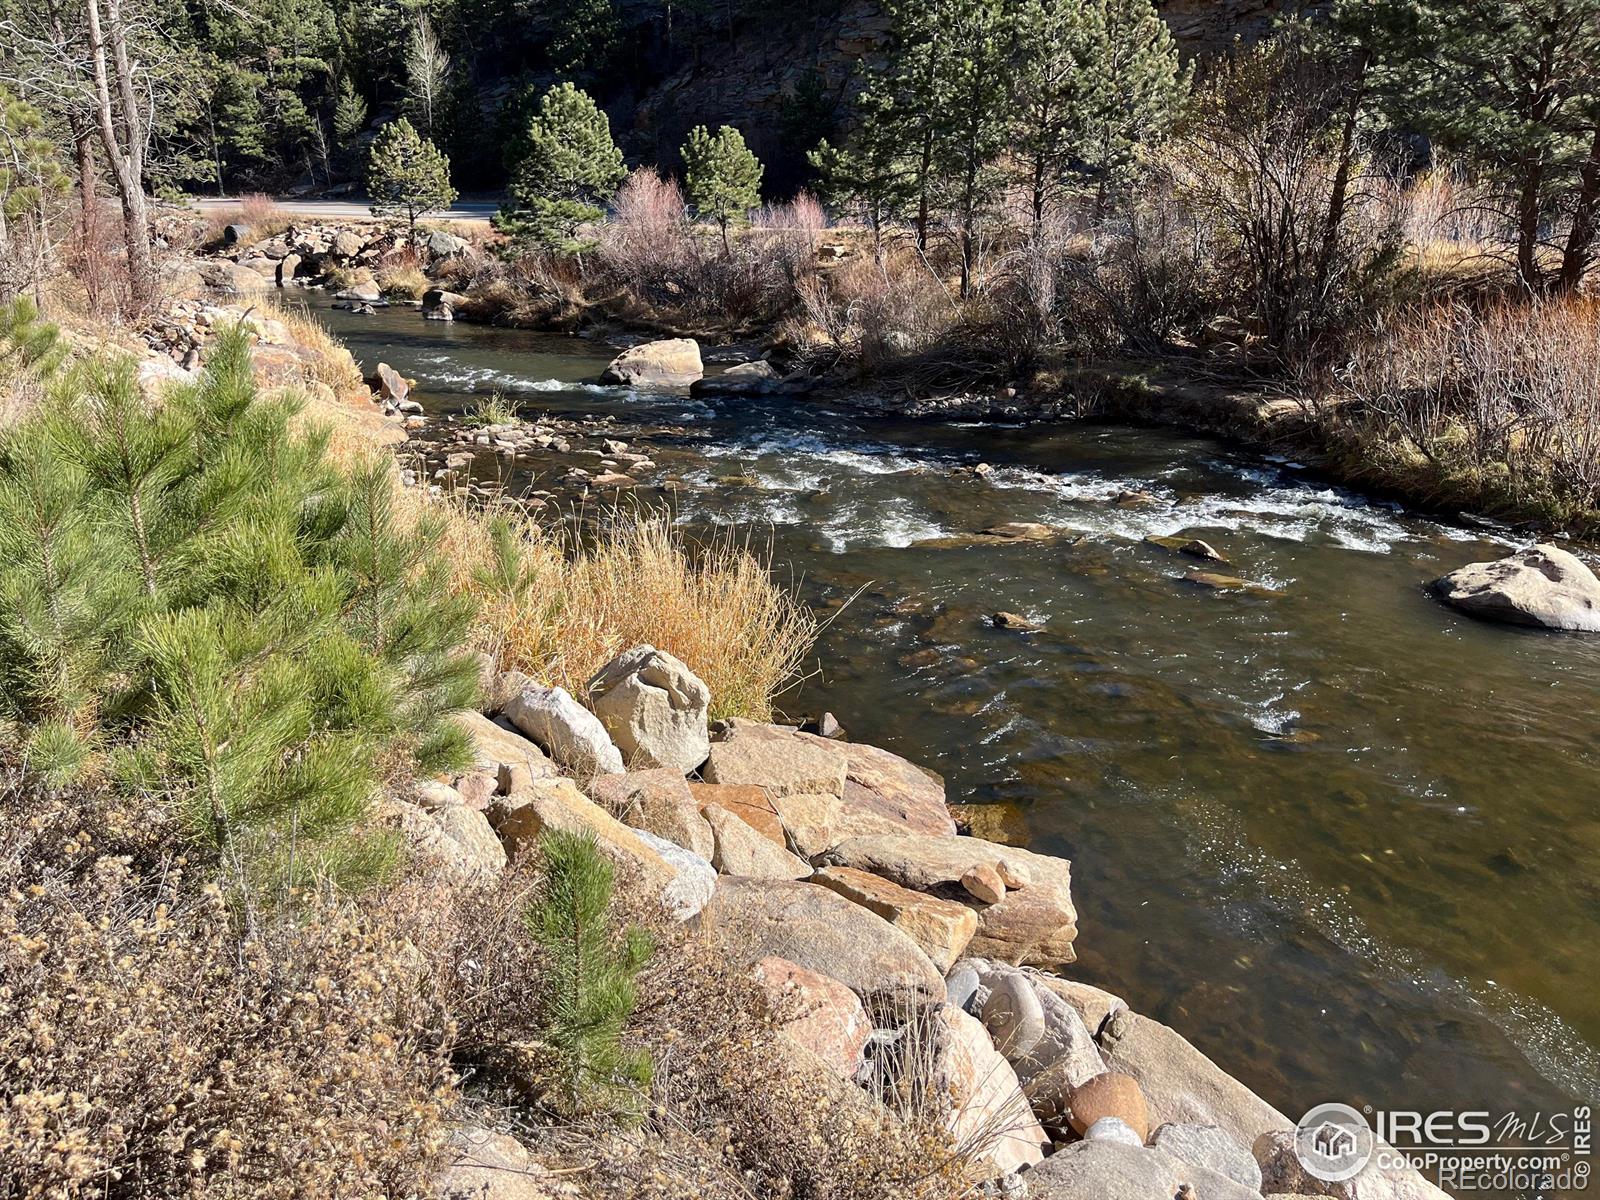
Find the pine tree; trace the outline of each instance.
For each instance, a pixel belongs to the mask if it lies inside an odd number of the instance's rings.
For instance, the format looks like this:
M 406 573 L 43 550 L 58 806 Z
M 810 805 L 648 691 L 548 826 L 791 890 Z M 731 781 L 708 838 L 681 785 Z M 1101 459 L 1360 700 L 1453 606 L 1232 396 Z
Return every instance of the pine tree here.
M 943 140 L 947 135 L 946 121 L 953 102 L 950 74 L 954 51 L 948 31 L 948 0 L 892 0 L 888 7 L 894 22 L 894 41 L 888 72 L 869 85 L 869 90 L 882 89 L 882 96 L 868 107 L 889 119 L 884 136 L 902 146 L 915 203 L 913 221 L 919 250 L 927 249 Z
M 647 1054 L 624 1047 L 621 1038 L 637 1000 L 635 978 L 653 949 L 648 935 L 637 927 L 618 931 L 610 912 L 615 871 L 599 849 L 593 834 L 551 830 L 540 839 L 543 862 L 542 887 L 526 913 L 527 928 L 548 956 L 543 986 L 543 1040 L 555 1054 L 561 1105 L 571 1113 L 632 1109 L 638 1090 L 648 1083 L 652 1067 Z
M 685 165 L 685 188 L 690 202 L 700 215 L 711 218 L 719 225 L 725 254 L 731 254 L 728 232 L 730 223 L 744 220 L 750 210 L 760 202 L 760 187 L 763 171 L 761 163 L 748 148 L 738 130 L 724 124 L 714 135 L 704 126 L 695 126 L 680 151 Z
M 1011 141 L 1015 154 L 1015 180 L 1028 197 L 1036 237 L 1047 209 L 1077 165 L 1086 127 L 1091 18 L 1089 6 L 1077 0 L 1026 0 L 1018 13 L 1014 103 Z
M 957 235 L 961 265 L 960 290 L 963 297 L 971 295 L 978 229 L 1003 196 L 1003 178 L 997 163 L 1008 130 L 1010 90 L 1004 0 L 943 0 L 946 11 L 946 33 L 951 49 L 948 87 L 951 103 L 936 151 L 942 169 L 944 200 Z
M 365 127 L 369 111 L 367 103 L 356 91 L 348 75 L 341 76 L 333 113 L 333 131 L 336 150 L 342 155 L 350 155 L 354 148 L 355 141 Z
M 860 204 L 873 235 L 875 258 L 881 262 L 883 254 L 883 230 L 886 225 L 903 214 L 915 196 L 915 186 L 898 137 L 896 114 L 892 112 L 893 99 L 883 90 L 869 89 L 857 102 L 857 125 L 843 147 L 835 148 L 824 139 L 807 158 L 820 175 L 825 196 L 835 204 Z
M 616 46 L 619 34 L 618 16 L 612 0 L 568 0 L 556 8 L 556 22 L 548 48 L 549 63 L 559 74 L 592 77 L 603 73 Z
M 1096 182 L 1095 213 L 1103 213 L 1111 193 L 1125 178 L 1141 147 L 1163 137 L 1175 124 L 1188 94 L 1192 71 L 1179 64 L 1177 45 L 1151 0 L 1092 0 L 1087 13 L 1084 77 L 1079 113 L 1083 126 L 1077 154 L 1085 173 Z
M 244 333 L 234 330 L 214 342 L 201 384 L 171 391 L 156 405 L 141 396 L 131 362 L 93 362 L 59 376 L 39 410 L 0 437 L 0 712 L 46 775 L 60 780 L 92 755 L 107 754 L 124 784 L 165 802 L 199 843 L 214 849 L 245 896 L 317 876 L 353 881 L 382 866 L 393 846 L 358 829 L 367 802 L 386 781 L 463 762 L 463 734 L 445 717 L 475 697 L 476 665 L 460 651 L 470 611 L 451 591 L 436 522 L 398 520 L 391 481 L 379 467 L 341 471 L 326 458 L 326 435 L 293 432 L 294 402 L 258 396 Z
M 1515 226 L 1515 260 L 1520 280 L 1531 289 L 1544 287 L 1543 237 L 1560 215 L 1568 215 L 1556 287 L 1575 290 L 1590 261 L 1600 210 L 1600 0 L 1341 0 L 1335 9 L 1335 28 L 1358 44 L 1370 67 L 1372 88 L 1395 128 L 1427 135 L 1434 144 L 1507 187 Z
M 40 289 L 52 248 L 50 215 L 47 208 L 51 198 L 71 189 L 71 177 L 63 167 L 40 112 L 0 86 L 0 304 L 8 303 L 26 288 Z
M 510 192 L 526 213 L 507 214 L 498 225 L 509 232 L 523 234 L 548 247 L 571 253 L 586 248 L 576 235 L 578 225 L 598 220 L 626 174 L 621 152 L 613 142 L 608 119 L 587 94 L 569 82 L 547 90 L 529 124 L 513 171 Z
M 372 211 L 376 216 L 405 216 L 414 237 L 416 220 L 427 212 L 448 208 L 456 199 L 457 193 L 450 183 L 449 160 L 428 140 L 420 136 L 405 118 L 384 125 L 370 147 L 366 180 Z

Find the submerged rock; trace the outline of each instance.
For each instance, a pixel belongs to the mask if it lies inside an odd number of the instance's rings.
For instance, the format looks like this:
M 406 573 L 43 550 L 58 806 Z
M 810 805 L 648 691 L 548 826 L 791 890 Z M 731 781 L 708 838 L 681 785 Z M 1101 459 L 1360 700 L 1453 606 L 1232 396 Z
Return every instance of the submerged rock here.
M 1600 632 L 1600 581 L 1591 569 L 1574 555 L 1551 544 L 1541 544 L 1496 561 L 1470 564 L 1440 578 L 1432 587 L 1446 603 L 1478 617 L 1514 624 L 1571 631 Z

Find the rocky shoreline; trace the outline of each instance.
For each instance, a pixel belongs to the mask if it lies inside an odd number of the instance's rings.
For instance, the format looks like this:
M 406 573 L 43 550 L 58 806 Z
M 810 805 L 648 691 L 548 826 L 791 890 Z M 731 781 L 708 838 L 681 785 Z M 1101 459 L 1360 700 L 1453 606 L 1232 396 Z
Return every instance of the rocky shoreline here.
M 473 769 L 390 800 L 382 814 L 441 875 L 463 889 L 483 885 L 551 828 L 591 832 L 608 855 L 676 921 L 690 923 L 759 979 L 783 1036 L 801 1059 L 817 1062 L 865 1105 L 914 1083 L 936 1099 L 951 1137 L 1004 1195 L 1050 1200 L 1243 1199 L 1312 1194 L 1367 1199 L 1441 1195 L 1414 1172 L 1371 1168 L 1348 1183 L 1328 1185 L 1308 1176 L 1294 1152 L 1294 1123 L 1212 1062 L 1175 1030 L 1132 1011 L 1122 999 L 1068 973 L 1079 931 L 1069 861 L 958 832 L 942 779 L 885 750 L 766 723 L 706 720 L 711 694 L 683 663 L 651 646 L 625 651 L 590 681 L 587 702 L 514 673 L 493 675 L 487 690 L 503 702 L 460 718 L 477 750 Z M 469 1149 L 446 1177 L 463 1194 L 483 1181 L 482 1165 Z

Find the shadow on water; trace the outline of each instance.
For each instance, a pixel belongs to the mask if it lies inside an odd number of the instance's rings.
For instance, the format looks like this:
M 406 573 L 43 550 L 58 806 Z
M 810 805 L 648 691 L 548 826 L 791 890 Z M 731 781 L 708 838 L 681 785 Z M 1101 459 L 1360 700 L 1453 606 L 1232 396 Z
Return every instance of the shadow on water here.
M 800 576 L 807 599 L 824 610 L 865 589 L 827 630 L 817 650 L 821 673 L 781 701 L 792 715 L 832 709 L 855 737 L 891 748 L 946 774 L 950 797 L 1074 862 L 1082 960 L 1070 973 L 1123 993 L 1136 1008 L 1171 1024 L 1289 1114 L 1332 1099 L 1384 1108 L 1552 1110 L 1597 1097 L 1600 1032 L 1600 641 L 1480 625 L 1438 606 L 1422 585 L 1459 564 L 1503 553 L 1506 543 L 1326 487 L 1297 467 L 1182 434 L 1104 426 L 992 427 L 872 419 L 790 398 L 710 401 L 592 386 L 608 350 L 570 338 L 420 321 L 411 310 L 369 316 L 322 313 L 369 370 L 382 358 L 417 380 L 422 401 L 441 418 L 500 388 L 533 416 L 606 422 L 570 455 L 519 463 L 544 488 L 572 461 L 594 466 L 600 434 L 637 442 L 683 490 L 637 492 L 673 504 L 684 526 L 771 527 L 776 557 Z M 1252 588 L 1218 592 L 1187 580 L 1196 564 L 1141 539 L 1179 533 L 1206 538 Z M 964 544 L 959 536 L 1005 521 L 1044 521 L 1072 534 L 1040 543 Z M 1043 626 L 1033 635 L 991 629 L 982 618 L 1003 608 Z M 994 468 L 984 477 L 953 470 L 982 461 Z

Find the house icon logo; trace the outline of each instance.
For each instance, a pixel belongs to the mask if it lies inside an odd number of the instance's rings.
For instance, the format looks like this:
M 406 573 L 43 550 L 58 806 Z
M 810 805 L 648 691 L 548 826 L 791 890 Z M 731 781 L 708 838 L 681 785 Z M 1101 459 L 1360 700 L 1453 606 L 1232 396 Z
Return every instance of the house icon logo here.
M 1325 1182 L 1344 1182 L 1359 1174 L 1369 1161 L 1375 1148 L 1375 1137 L 1365 1117 L 1355 1109 L 1345 1104 L 1329 1103 L 1312 1108 L 1300 1121 L 1295 1131 L 1294 1146 L 1296 1155 L 1308 1175 Z

